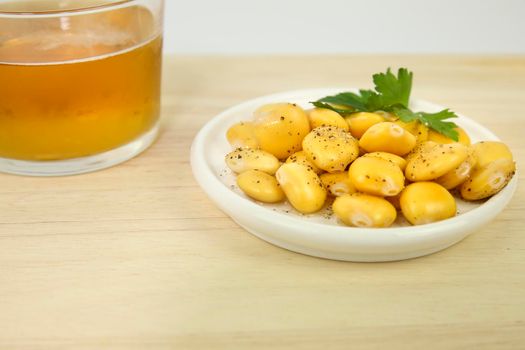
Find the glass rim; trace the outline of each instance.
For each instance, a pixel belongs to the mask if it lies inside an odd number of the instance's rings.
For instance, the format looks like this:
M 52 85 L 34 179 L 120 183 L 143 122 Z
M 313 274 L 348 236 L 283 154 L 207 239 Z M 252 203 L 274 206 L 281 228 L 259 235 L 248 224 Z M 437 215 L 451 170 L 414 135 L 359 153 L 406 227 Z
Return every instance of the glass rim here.
M 46 10 L 38 11 L 10 11 L 0 10 L 0 17 L 36 17 L 45 16 L 43 17 L 52 16 L 63 16 L 79 14 L 109 10 L 116 8 L 124 7 L 128 5 L 137 1 L 138 0 L 119 0 L 114 2 L 102 3 L 97 5 L 74 7 L 67 9 Z

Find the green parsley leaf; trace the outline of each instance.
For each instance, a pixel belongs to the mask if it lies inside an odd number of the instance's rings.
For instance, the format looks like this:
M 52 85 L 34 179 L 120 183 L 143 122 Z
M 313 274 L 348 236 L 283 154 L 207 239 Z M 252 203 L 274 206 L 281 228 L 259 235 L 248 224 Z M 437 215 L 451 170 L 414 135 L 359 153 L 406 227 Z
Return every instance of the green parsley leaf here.
M 329 109 L 338 113 L 342 115 L 350 114 L 355 112 L 355 110 L 351 109 L 347 109 L 339 108 L 335 106 L 331 105 L 327 103 L 316 101 L 318 102 L 311 102 L 315 107 L 320 108 Z
M 434 130 L 444 135 L 457 142 L 459 141 L 459 135 L 456 130 L 457 126 L 454 122 L 444 121 L 447 119 L 453 118 L 457 118 L 456 114 L 448 109 L 446 109 L 436 113 L 432 113 L 418 112 L 421 116 L 420 119 L 425 125 Z
M 398 71 L 397 77 L 392 73 L 389 67 L 386 73 L 378 73 L 373 75 L 373 80 L 375 84 L 375 89 L 381 96 L 382 107 L 401 105 L 406 108 L 408 108 L 411 91 L 412 87 L 413 73 L 408 71 L 406 68 L 400 68 Z
M 390 110 L 390 111 L 396 115 L 402 121 L 408 123 L 417 120 L 419 120 L 419 116 L 415 113 L 410 110 L 410 109 L 402 107 L 395 107 Z
M 400 68 L 397 73 L 397 77 L 390 68 L 384 73 L 378 73 L 373 75 L 373 79 L 375 86 L 375 91 L 369 90 L 360 90 L 359 93 L 345 92 L 335 95 L 325 97 L 311 104 L 317 107 L 330 109 L 344 115 L 350 113 L 362 111 L 369 112 L 374 112 L 380 110 L 395 113 L 403 122 L 411 122 L 415 120 L 419 121 L 428 127 L 458 142 L 459 136 L 456 130 L 457 126 L 456 124 L 446 119 L 457 118 L 456 114 L 448 109 L 436 113 L 414 112 L 409 109 L 409 105 L 413 79 L 413 73 L 405 68 Z
M 444 135 L 457 142 L 459 139 L 459 133 L 454 129 L 458 126 L 453 122 L 445 121 L 446 119 L 457 118 L 456 114 L 448 109 L 446 109 L 436 113 L 414 112 L 406 108 L 401 108 L 397 107 L 392 109 L 392 112 L 399 117 L 402 122 L 411 122 L 415 120 L 419 121 L 428 127 Z
M 332 96 L 327 96 L 315 102 L 328 104 L 333 107 L 328 109 L 335 110 L 333 105 L 338 105 L 348 107 L 356 111 L 374 111 L 398 105 L 408 108 L 408 105 L 411 92 L 413 73 L 404 68 L 400 68 L 396 77 L 389 68 L 386 73 L 378 73 L 373 76 L 376 91 L 368 90 L 360 90 L 359 93 L 347 92 L 340 93 Z
M 350 92 L 345 92 L 332 96 L 328 96 L 317 101 L 317 102 L 326 103 L 332 105 L 338 105 L 346 107 L 349 107 L 354 110 L 361 111 L 366 111 L 367 109 L 366 102 L 367 104 L 366 98 L 360 95 Z

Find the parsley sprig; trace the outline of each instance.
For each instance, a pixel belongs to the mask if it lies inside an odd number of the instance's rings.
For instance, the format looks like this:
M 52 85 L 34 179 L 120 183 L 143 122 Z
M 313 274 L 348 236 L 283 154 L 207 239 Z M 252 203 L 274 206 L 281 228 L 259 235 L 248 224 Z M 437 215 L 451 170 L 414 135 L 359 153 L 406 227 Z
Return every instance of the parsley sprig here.
M 413 73 L 404 68 L 398 69 L 397 76 L 389 69 L 384 73 L 378 73 L 373 75 L 373 81 L 375 85 L 375 90 L 359 90 L 359 93 L 347 92 L 340 93 L 336 95 L 325 97 L 312 103 L 315 107 L 331 109 L 341 114 L 345 114 L 362 111 L 367 112 L 384 111 L 393 113 L 403 122 L 419 121 L 428 127 L 458 142 L 459 135 L 456 130 L 457 125 L 447 119 L 457 118 L 456 114 L 448 109 L 436 113 L 414 112 L 409 108 L 409 104 L 412 87 L 413 77 Z

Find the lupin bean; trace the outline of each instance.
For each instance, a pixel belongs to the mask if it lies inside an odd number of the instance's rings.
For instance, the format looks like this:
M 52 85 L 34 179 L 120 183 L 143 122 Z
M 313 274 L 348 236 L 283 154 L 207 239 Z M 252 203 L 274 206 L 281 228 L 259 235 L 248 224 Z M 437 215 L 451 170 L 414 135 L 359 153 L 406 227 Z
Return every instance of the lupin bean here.
M 406 187 L 401 194 L 400 201 L 401 210 L 405 218 L 413 225 L 419 225 L 431 223 L 456 216 L 456 202 L 450 192 L 443 187 L 433 182 L 417 182 Z
M 397 165 L 387 160 L 376 157 L 360 157 L 352 163 L 349 169 L 349 178 L 357 190 L 366 193 L 379 196 L 394 196 L 400 193 L 404 189 L 405 179 L 403 173 Z
M 264 172 L 256 170 L 249 170 L 238 175 L 237 179 L 237 183 L 240 189 L 248 196 L 256 200 L 267 203 L 274 203 L 283 201 L 285 197 L 284 193 L 280 187 L 275 177 Z
M 226 135 L 227 139 L 230 144 L 234 149 L 241 148 L 247 148 L 258 149 L 258 144 L 254 132 L 254 127 L 252 122 L 240 122 L 235 124 L 229 128 Z
M 496 160 L 500 159 L 504 159 L 513 160 L 513 156 L 508 146 L 501 142 L 495 141 L 482 141 L 472 145 L 472 149 L 477 160 L 477 168 L 481 168 Z
M 416 137 L 397 124 L 390 122 L 384 122 L 373 125 L 366 131 L 359 141 L 359 146 L 368 152 L 375 152 L 379 151 L 391 153 L 401 156 L 405 155 L 411 151 L 416 145 Z
M 381 115 L 375 113 L 361 112 L 357 112 L 359 113 L 354 113 L 346 117 L 345 119 L 348 125 L 350 133 L 356 138 L 360 139 L 365 132 L 372 126 L 379 123 L 386 121 Z
M 294 163 L 289 163 L 282 165 L 276 173 L 276 178 L 291 205 L 300 212 L 306 214 L 319 211 L 323 206 L 325 202 L 327 194 L 326 190 L 317 175 L 312 169 L 300 164 Z
M 302 145 L 304 151 L 309 161 L 313 163 L 319 168 L 331 173 L 345 170 L 348 165 L 357 158 L 359 154 L 358 141 L 348 133 L 338 127 L 326 126 L 313 129 L 304 139 Z
M 336 198 L 332 206 L 334 212 L 337 217 L 347 225 L 351 226 L 367 228 L 378 228 L 389 227 L 395 220 L 397 216 L 396 209 L 389 202 L 382 198 L 377 197 L 361 193 L 353 193 L 355 194 L 345 195 Z
M 406 178 L 411 181 L 427 181 L 436 179 L 446 174 L 454 169 L 464 162 L 468 155 L 468 148 L 462 144 L 458 143 L 444 144 L 439 144 L 429 141 L 422 143 L 413 154 L 409 155 L 405 174 Z
M 277 104 L 272 104 L 263 106 L 254 112 L 254 132 L 260 148 L 274 155 L 279 159 L 285 159 L 294 153 L 301 150 L 301 145 L 303 138 L 307 135 L 310 130 L 310 124 L 306 112 L 300 107 L 294 104 L 286 103 L 281 103 Z
M 349 129 L 348 125 L 344 118 L 338 113 L 329 109 L 320 108 L 316 108 L 308 111 L 308 115 L 310 122 L 311 129 L 323 126 L 333 126 L 338 127 L 346 131 Z
M 496 194 L 504 188 L 509 183 L 513 176 L 516 169 L 514 161 L 503 158 L 494 161 L 480 168 L 476 169 L 468 180 L 461 185 L 461 194 L 464 199 L 469 200 L 479 200 L 487 198 Z
M 271 154 L 262 150 L 256 149 L 247 149 L 239 148 L 226 155 L 225 161 L 229 168 L 236 173 L 241 173 L 250 170 L 259 170 L 272 175 L 276 172 L 280 165 L 279 160 Z

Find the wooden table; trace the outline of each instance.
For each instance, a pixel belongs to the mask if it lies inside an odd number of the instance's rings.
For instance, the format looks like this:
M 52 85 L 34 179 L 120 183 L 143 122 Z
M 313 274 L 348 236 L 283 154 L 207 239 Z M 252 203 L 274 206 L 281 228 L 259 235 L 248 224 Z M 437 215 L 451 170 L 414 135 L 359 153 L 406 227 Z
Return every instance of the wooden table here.
M 193 180 L 188 159 L 190 144 L 199 128 L 221 110 L 251 97 L 291 89 L 321 87 L 369 86 L 371 74 L 389 67 L 407 66 L 415 71 L 415 97 L 432 100 L 469 116 L 489 127 L 510 145 L 520 166 L 525 164 L 525 57 L 432 56 L 370 56 L 336 57 L 315 57 L 168 58 L 165 63 L 163 132 L 157 143 L 140 157 L 111 169 L 87 175 L 59 178 L 34 178 L 0 175 L 0 349 L 11 349 L 432 349 L 516 349 L 525 347 L 525 186 L 522 176 L 516 197 L 495 222 L 446 251 L 415 260 L 392 263 L 365 264 L 336 262 L 303 256 L 267 244 L 238 227 L 209 201 Z

